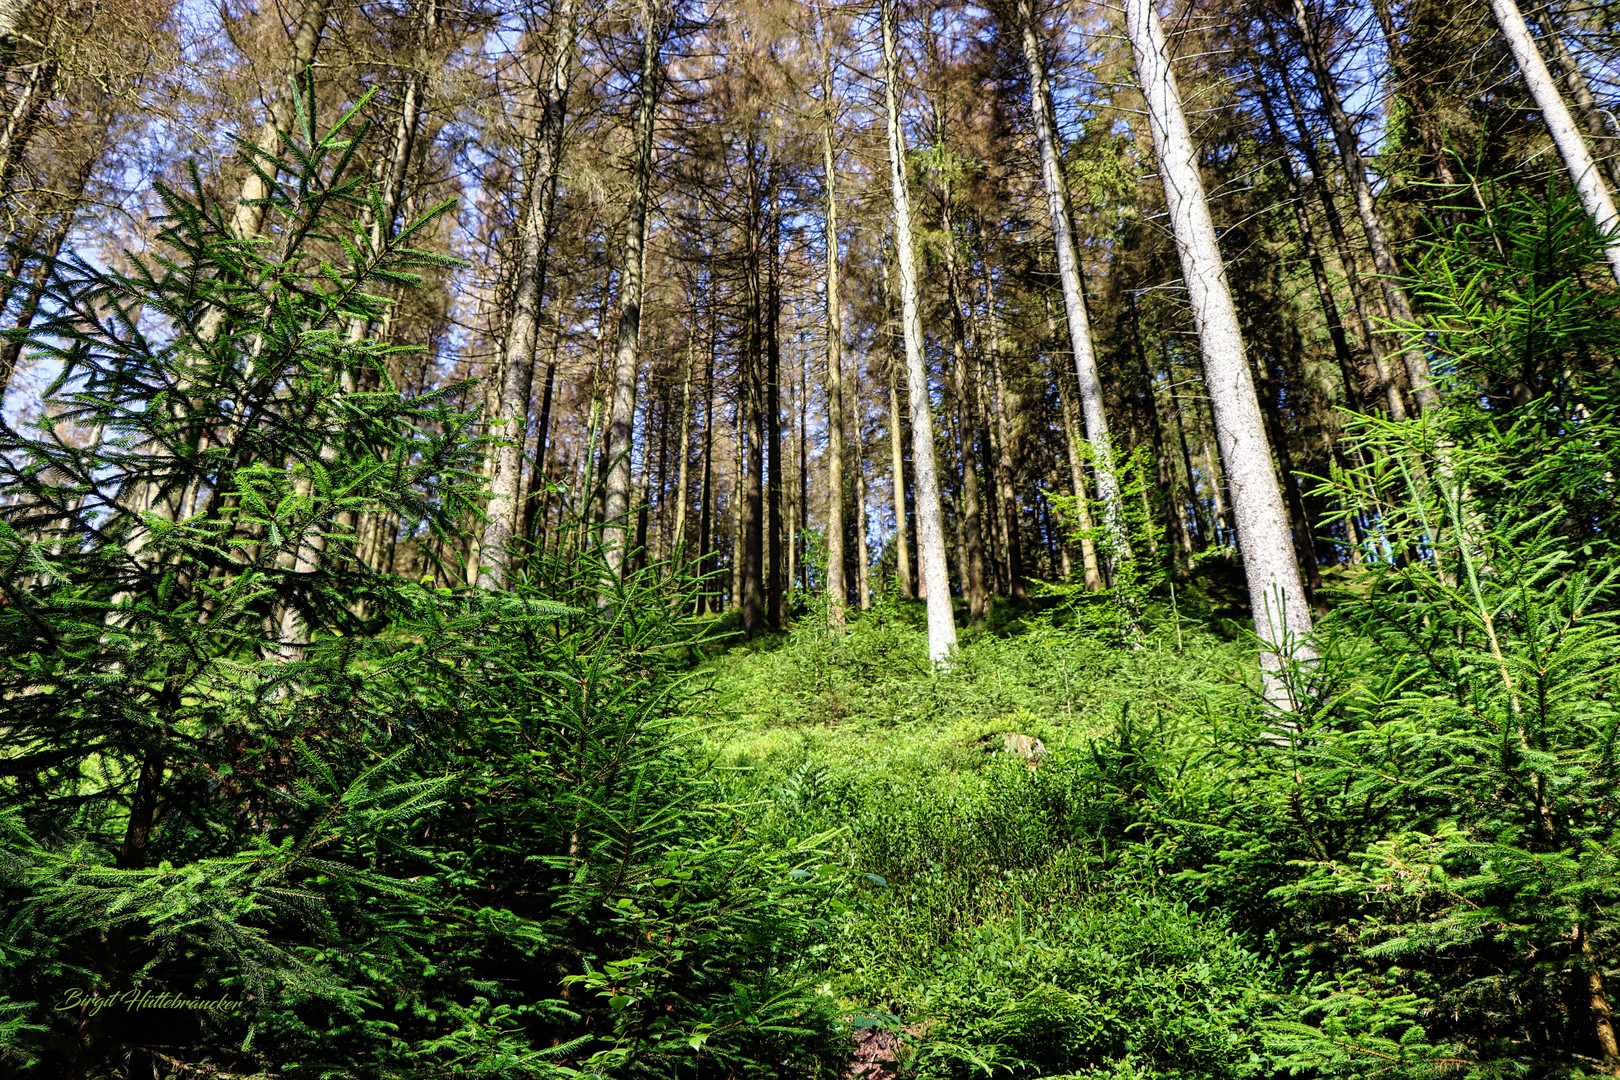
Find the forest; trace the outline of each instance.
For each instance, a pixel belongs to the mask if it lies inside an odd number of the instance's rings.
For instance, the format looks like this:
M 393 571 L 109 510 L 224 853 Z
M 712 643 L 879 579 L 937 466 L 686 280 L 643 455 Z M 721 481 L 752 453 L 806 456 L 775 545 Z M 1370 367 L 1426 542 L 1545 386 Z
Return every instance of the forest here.
M 1620 544 L 1620 10 L 1609 0 L 530 0 L 0 0 L 0 1076 L 42 1080 L 439 1080 L 1168 1080 L 1620 1077 Z

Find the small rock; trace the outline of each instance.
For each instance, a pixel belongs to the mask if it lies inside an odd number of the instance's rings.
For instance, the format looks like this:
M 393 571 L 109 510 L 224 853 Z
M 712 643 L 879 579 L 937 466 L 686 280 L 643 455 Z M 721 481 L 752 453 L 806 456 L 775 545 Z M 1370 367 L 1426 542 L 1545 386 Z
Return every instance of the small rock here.
M 1025 759 L 1033 768 L 1046 756 L 1048 751 L 1040 739 L 1030 735 L 1013 732 L 1004 732 L 1000 737 L 1002 752 L 1016 754 Z

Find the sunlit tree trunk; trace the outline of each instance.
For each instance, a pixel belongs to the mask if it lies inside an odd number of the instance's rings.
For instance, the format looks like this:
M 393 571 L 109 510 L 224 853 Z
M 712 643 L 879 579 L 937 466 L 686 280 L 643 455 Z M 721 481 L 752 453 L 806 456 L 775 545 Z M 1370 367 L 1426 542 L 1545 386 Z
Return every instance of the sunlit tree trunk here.
M 640 12 L 644 33 L 639 77 L 631 184 L 620 273 L 617 334 L 605 455 L 606 483 L 603 540 L 604 555 L 612 572 L 622 573 L 626 552 L 627 530 L 632 498 L 631 459 L 644 292 L 645 252 L 651 190 L 656 106 L 661 82 L 659 65 L 663 24 L 660 0 L 642 0 Z
M 1512 52 L 1523 79 L 1543 119 L 1582 205 L 1609 242 L 1604 250 L 1615 279 L 1620 282 L 1620 217 L 1587 146 L 1562 98 L 1514 0 L 1490 0 L 1493 15 Z
M 1119 482 L 1115 471 L 1101 379 L 1098 372 L 1068 200 L 1067 188 L 1058 151 L 1056 124 L 1051 88 L 1046 76 L 1033 0 L 1017 0 L 1022 47 L 1031 88 L 1031 102 L 1061 286 L 1079 394 L 1079 409 L 1091 451 L 1092 465 L 1112 559 L 1125 562 L 1132 557 Z
M 898 383 L 897 358 L 891 349 L 888 384 L 892 490 L 896 527 L 895 539 L 897 560 L 896 571 L 901 596 L 909 598 L 915 595 L 907 526 L 902 421 L 897 387 Z
M 499 395 L 492 413 L 492 432 L 501 442 L 495 452 L 488 517 L 479 540 L 475 582 L 482 588 L 498 588 L 503 584 L 512 564 L 511 540 L 516 523 L 517 497 L 530 399 L 558 171 L 561 157 L 562 133 L 576 29 L 574 0 L 561 0 L 553 18 L 549 78 L 530 122 L 534 156 L 518 236 L 518 251 L 500 367 Z
M 889 169 L 911 420 L 915 504 L 917 516 L 919 559 L 927 592 L 927 617 L 930 661 L 936 665 L 945 663 L 957 643 L 947 573 L 943 518 L 941 509 L 935 455 L 934 431 L 920 313 L 904 141 L 901 122 L 894 0 L 880 0 Z
M 1280 711 L 1294 708 L 1287 682 L 1277 676 L 1289 660 L 1307 661 L 1315 655 L 1309 641 L 1312 623 L 1297 564 L 1292 555 L 1292 541 L 1235 310 L 1159 17 L 1150 0 L 1125 0 L 1126 26 L 1147 111 L 1188 298 L 1202 347 L 1206 378 L 1232 498 L 1261 657 L 1267 699 Z

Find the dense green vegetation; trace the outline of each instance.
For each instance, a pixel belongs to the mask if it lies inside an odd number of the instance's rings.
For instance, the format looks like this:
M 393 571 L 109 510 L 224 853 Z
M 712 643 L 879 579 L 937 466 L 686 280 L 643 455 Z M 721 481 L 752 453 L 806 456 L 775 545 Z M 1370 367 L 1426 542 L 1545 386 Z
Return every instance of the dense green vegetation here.
M 913 1077 L 1132 1078 L 1598 1075 L 1612 1047 L 1607 974 L 1620 925 L 1619 791 L 1611 685 L 1620 656 L 1613 536 L 1620 382 L 1600 374 L 1512 409 L 1486 410 L 1463 392 L 1416 420 L 1356 422 L 1354 467 L 1322 481 L 1348 511 L 1375 504 L 1387 556 L 1331 583 L 1312 658 L 1284 671 L 1292 712 L 1263 697 L 1231 567 L 1213 556 L 1192 580 L 1144 582 L 1122 627 L 1117 597 L 1052 584 L 992 610 L 940 671 L 930 667 L 922 604 L 890 595 L 835 629 L 813 596 L 786 633 L 741 640 L 729 621 L 690 616 L 707 581 L 679 565 L 609 567 L 589 513 L 570 521 L 574 542 L 524 551 L 502 589 L 447 589 L 371 570 L 354 553 L 357 520 L 403 506 L 443 531 L 480 492 L 470 420 L 441 393 L 398 394 L 369 326 L 378 283 L 406 289 L 440 260 L 409 245 L 436 212 L 379 243 L 357 225 L 374 204 L 350 165 L 361 127 L 352 114 L 324 133 L 307 114 L 268 198 L 283 222 L 277 247 L 233 235 L 205 191 L 166 191 L 165 249 L 122 274 L 76 258 L 52 263 L 49 315 L 22 337 L 60 361 L 59 413 L 0 442 L 7 500 L 0 515 L 0 692 L 6 703 L 0 786 L 0 1062 L 29 1076 L 836 1077 L 858 1049 Z M 1422 264 L 1428 321 L 1408 327 L 1458 384 L 1485 383 L 1504 352 L 1554 372 L 1566 357 L 1612 349 L 1612 296 L 1582 284 L 1602 241 L 1572 202 L 1501 197 L 1489 220 L 1436 232 Z M 223 1003 L 219 1008 L 139 1006 L 140 993 Z M 1003 733 L 1039 737 L 1045 753 L 1008 753 Z

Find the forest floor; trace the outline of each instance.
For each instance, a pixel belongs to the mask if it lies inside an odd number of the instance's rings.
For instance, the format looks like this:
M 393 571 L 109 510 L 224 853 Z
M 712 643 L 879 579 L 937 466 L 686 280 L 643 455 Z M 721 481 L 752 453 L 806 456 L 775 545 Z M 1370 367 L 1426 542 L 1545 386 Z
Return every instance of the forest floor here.
M 1198 738 L 1230 695 L 1251 693 L 1254 665 L 1232 574 L 1210 573 L 1175 597 L 1156 597 L 1147 612 L 1148 639 L 1140 650 L 1120 647 L 1106 600 L 1039 588 L 1028 602 L 994 608 L 984 626 L 963 633 L 954 665 L 939 675 L 928 671 L 923 604 L 889 595 L 834 636 L 814 608 L 785 632 L 719 646 L 701 666 L 690 720 L 734 806 L 768 842 L 790 844 L 818 835 L 829 860 L 853 881 L 822 940 L 809 947 L 825 978 L 822 989 L 857 1029 L 848 1076 L 884 1077 L 902 1061 L 929 1075 L 963 1075 L 1003 1063 L 1022 1075 L 1150 1076 L 1161 1052 L 1174 1057 L 1192 1039 L 1234 1063 L 1254 1050 L 1246 1017 L 1277 976 L 1220 916 L 1190 908 L 1136 846 L 1109 842 L 1129 830 L 1136 745 L 1196 768 Z M 1038 762 L 1010 747 L 1012 733 L 1039 739 Z

